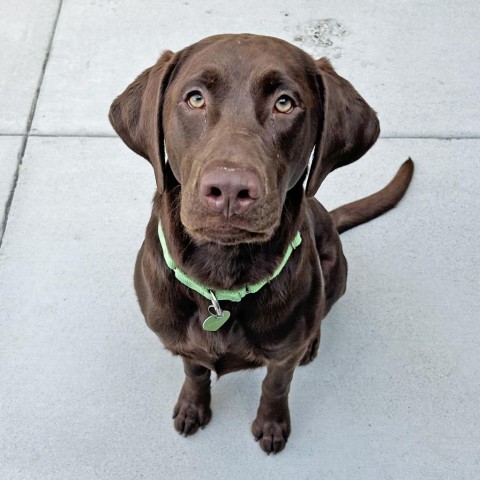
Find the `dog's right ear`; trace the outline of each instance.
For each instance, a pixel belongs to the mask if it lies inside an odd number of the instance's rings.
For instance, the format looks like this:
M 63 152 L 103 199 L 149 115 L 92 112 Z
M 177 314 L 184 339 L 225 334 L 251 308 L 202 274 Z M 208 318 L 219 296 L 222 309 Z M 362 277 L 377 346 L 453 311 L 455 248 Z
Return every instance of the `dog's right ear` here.
M 116 98 L 110 108 L 109 119 L 116 132 L 129 148 L 149 161 L 153 167 L 159 194 L 164 192 L 164 178 L 165 162 L 164 139 L 162 125 L 162 110 L 164 93 L 171 73 L 175 65 L 174 53 L 170 51 L 165 51 L 154 66 L 147 69 Z

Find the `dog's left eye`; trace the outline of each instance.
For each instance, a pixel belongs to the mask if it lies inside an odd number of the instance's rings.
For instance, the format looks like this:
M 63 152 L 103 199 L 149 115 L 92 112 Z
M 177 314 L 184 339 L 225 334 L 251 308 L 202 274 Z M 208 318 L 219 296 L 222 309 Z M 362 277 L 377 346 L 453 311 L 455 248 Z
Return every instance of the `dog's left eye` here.
M 275 104 L 275 108 L 278 112 L 286 114 L 286 113 L 290 113 L 293 109 L 294 105 L 294 102 L 290 97 L 286 95 L 282 95 L 277 101 Z
M 188 96 L 187 101 L 190 107 L 197 109 L 204 107 L 205 103 L 205 100 L 203 96 L 198 92 L 193 92 Z

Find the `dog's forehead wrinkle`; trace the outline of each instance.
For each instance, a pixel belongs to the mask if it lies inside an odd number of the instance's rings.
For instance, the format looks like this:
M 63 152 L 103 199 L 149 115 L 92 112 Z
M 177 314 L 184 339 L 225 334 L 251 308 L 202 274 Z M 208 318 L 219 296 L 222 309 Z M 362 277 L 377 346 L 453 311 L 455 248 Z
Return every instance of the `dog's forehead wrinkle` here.
M 280 42 L 276 39 L 271 39 L 250 37 L 246 39 L 225 38 L 211 41 L 187 57 L 185 65 L 187 69 L 192 68 L 210 70 L 212 74 L 225 73 L 233 74 L 238 83 L 238 76 L 248 74 L 254 70 L 258 72 L 271 72 L 289 76 L 296 71 L 305 69 L 307 62 L 305 60 L 306 54 L 299 49 L 284 42 Z

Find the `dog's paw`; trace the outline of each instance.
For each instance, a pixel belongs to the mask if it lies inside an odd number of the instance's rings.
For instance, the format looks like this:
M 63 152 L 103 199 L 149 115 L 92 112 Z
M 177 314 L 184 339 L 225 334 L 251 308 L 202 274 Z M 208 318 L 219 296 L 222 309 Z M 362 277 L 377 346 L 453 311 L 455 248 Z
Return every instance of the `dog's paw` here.
M 300 362 L 300 366 L 306 365 L 312 362 L 316 357 L 318 352 L 319 344 L 319 337 L 315 337 L 310 343 L 308 346 L 306 351 L 303 357 Z
M 291 431 L 289 419 L 282 421 L 274 421 L 262 420 L 257 417 L 252 425 L 252 432 L 256 441 L 258 441 L 260 446 L 267 454 L 274 453 L 274 454 L 278 453 L 284 449 Z
M 179 399 L 174 409 L 173 417 L 174 419 L 174 428 L 181 434 L 187 436 L 196 433 L 198 429 L 206 426 L 210 420 L 212 415 L 211 410 L 208 404 L 199 403 L 197 404 L 191 401 Z

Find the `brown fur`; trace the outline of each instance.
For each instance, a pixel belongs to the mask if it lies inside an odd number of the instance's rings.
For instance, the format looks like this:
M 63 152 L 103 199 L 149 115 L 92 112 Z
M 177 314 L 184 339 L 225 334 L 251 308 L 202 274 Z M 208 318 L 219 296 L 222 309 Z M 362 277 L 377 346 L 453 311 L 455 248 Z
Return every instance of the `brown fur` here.
M 337 209 L 333 218 L 313 196 L 324 178 L 331 170 L 359 159 L 377 139 L 380 130 L 375 113 L 349 83 L 337 74 L 326 59 L 315 61 L 299 49 L 279 39 L 249 35 L 222 35 L 205 39 L 177 53 L 165 52 L 155 66 L 145 71 L 111 104 L 110 121 L 127 145 L 153 164 L 158 188 L 144 242 L 138 254 L 135 272 L 135 286 L 140 306 L 148 324 L 170 351 L 182 357 L 186 377 L 174 413 L 174 428 L 188 436 L 210 421 L 210 371 L 219 375 L 245 368 L 267 366 L 259 408 L 251 430 L 266 453 L 282 451 L 290 433 L 288 393 L 295 366 L 309 362 L 316 356 L 320 338 L 320 322 L 345 291 L 347 268 L 338 232 L 359 215 L 361 224 L 395 205 L 406 190 L 410 177 L 393 180 L 396 187 L 383 193 L 382 207 L 377 208 L 377 196 L 356 208 Z M 217 332 L 203 331 L 202 322 L 208 315 L 209 301 L 178 282 L 165 263 L 156 231 L 161 220 L 169 250 L 177 265 L 188 275 L 212 289 L 234 289 L 259 282 L 273 273 L 297 231 L 301 232 L 303 243 L 296 249 L 280 275 L 255 294 L 248 295 L 240 302 L 221 302 L 232 318 Z M 209 209 L 198 191 L 201 177 L 218 168 L 250 171 L 260 180 L 264 194 L 246 211 L 228 218 Z M 281 94 L 293 98 L 296 107 L 289 113 L 281 113 L 273 107 Z M 191 109 L 186 100 L 191 91 L 200 91 L 206 101 L 205 108 Z M 303 187 L 311 151 L 315 151 L 305 193 Z M 165 139 L 168 163 L 162 148 Z

